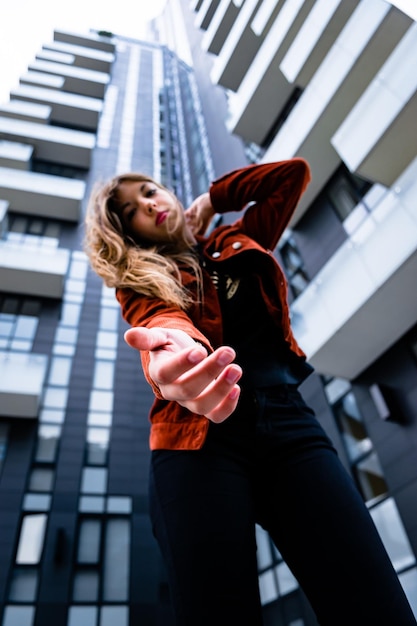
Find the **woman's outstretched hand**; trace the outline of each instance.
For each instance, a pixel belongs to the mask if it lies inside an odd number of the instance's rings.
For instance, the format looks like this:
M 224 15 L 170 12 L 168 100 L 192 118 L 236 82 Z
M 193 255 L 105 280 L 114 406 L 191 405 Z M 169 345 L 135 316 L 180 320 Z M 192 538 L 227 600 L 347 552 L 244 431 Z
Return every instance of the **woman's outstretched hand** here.
M 222 346 L 209 355 L 204 347 L 196 342 L 183 331 L 158 327 L 152 328 L 134 327 L 125 332 L 125 340 L 132 347 L 140 351 L 150 351 L 149 375 L 156 384 L 165 399 L 175 401 L 194 413 L 203 415 L 217 424 L 228 418 L 235 409 L 239 398 L 240 389 L 237 383 L 242 374 L 241 368 L 233 362 L 236 353 L 230 347 Z

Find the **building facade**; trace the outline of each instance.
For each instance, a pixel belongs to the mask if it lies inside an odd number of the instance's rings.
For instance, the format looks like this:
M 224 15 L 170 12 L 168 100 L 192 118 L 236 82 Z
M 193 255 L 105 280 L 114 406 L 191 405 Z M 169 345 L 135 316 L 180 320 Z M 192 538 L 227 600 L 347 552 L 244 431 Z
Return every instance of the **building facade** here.
M 415 505 L 417 494 L 417 301 L 415 286 L 417 271 L 417 98 L 414 62 L 417 57 L 417 25 L 411 17 L 385 0 L 320 1 L 196 0 L 191 3 L 179 0 L 168 3 L 165 20 L 172 24 L 181 4 L 193 46 L 193 64 L 208 63 L 211 83 L 226 90 L 228 98 L 227 128 L 244 141 L 249 159 L 267 162 L 299 156 L 309 160 L 313 179 L 276 251 L 288 277 L 293 325 L 296 336 L 317 372 L 303 384 L 304 395 L 333 439 L 341 457 L 365 499 L 413 607 L 417 614 L 417 519 Z M 261 593 L 266 624 L 315 625 L 296 582 L 267 536 L 258 528 L 258 555 Z M 178 38 L 174 27 L 167 36 L 173 48 Z
M 45 44 L 0 112 L 0 503 L 0 625 L 9 626 L 99 626 L 168 625 L 172 623 L 165 572 L 150 527 L 147 502 L 148 434 L 147 412 L 153 398 L 141 372 L 138 355 L 123 342 L 125 328 L 112 292 L 90 271 L 82 247 L 82 218 L 93 182 L 127 170 L 145 171 L 176 191 L 186 207 L 219 174 L 252 161 L 270 161 L 302 156 L 309 160 L 314 178 L 276 252 L 288 275 L 294 330 L 317 372 L 303 384 L 303 393 L 328 431 L 368 505 L 410 601 L 417 614 L 417 518 L 414 504 L 417 494 L 417 300 L 414 289 L 417 245 L 416 184 L 416 79 L 412 61 L 417 51 L 416 26 L 412 19 L 385 1 L 242 0 L 170 0 L 163 15 L 153 23 L 154 43 L 134 41 L 106 33 L 80 34 L 55 31 L 53 42 Z M 316 626 L 315 618 L 294 577 L 262 528 L 257 528 L 259 579 L 266 626 Z

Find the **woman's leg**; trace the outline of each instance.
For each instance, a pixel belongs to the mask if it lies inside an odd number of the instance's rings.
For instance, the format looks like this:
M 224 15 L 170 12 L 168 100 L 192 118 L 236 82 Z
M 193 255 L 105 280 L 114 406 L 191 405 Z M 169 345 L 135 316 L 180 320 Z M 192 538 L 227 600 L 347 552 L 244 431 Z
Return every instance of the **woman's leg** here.
M 230 460 L 215 452 L 210 444 L 207 449 L 199 451 L 158 451 L 153 453 L 150 484 L 151 513 L 154 532 L 167 566 L 177 626 L 230 626 L 235 623 L 241 626 L 260 626 L 262 622 L 258 590 L 255 537 L 250 484 L 246 474 L 235 460 Z
M 322 626 L 379 626 L 383 625 L 410 626 L 416 623 L 401 586 L 367 509 L 351 478 L 343 467 L 318 423 L 300 399 L 291 394 L 289 400 L 293 408 L 285 407 L 286 399 L 270 399 L 266 401 L 258 435 L 261 468 L 258 474 L 260 520 L 269 533 L 308 597 Z

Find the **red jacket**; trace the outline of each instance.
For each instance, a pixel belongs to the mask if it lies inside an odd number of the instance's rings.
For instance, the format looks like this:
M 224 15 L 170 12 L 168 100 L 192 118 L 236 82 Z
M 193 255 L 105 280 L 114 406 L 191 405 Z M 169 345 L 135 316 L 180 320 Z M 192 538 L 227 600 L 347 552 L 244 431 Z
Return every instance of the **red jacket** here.
M 286 341 L 293 352 L 301 356 L 305 356 L 296 342 L 290 326 L 286 281 L 282 270 L 271 252 L 288 224 L 302 193 L 310 180 L 309 165 L 302 159 L 297 158 L 286 161 L 248 166 L 231 172 L 213 182 L 210 188 L 210 194 L 213 207 L 217 213 L 242 210 L 250 203 L 243 216 L 231 225 L 217 227 L 207 238 L 199 238 L 204 257 L 218 264 L 220 273 L 223 261 L 242 255 L 251 255 L 254 268 L 262 268 L 261 279 L 261 292 L 271 316 L 282 329 Z M 160 327 L 180 329 L 196 340 L 204 344 L 210 351 L 222 344 L 222 324 L 220 308 L 216 290 L 207 272 L 203 268 L 204 290 L 204 305 L 194 304 L 187 313 L 160 300 L 141 296 L 130 289 L 117 289 L 116 295 L 121 305 L 123 317 L 131 326 Z M 210 422 L 203 416 L 192 413 L 175 402 L 164 400 L 148 375 L 149 353 L 141 353 L 144 373 L 155 394 L 155 400 L 150 412 L 151 429 L 150 438 L 150 449 L 198 449 L 203 446 Z M 181 272 L 184 285 L 190 284 L 191 276 L 186 272 Z M 266 275 L 268 280 L 262 279 Z

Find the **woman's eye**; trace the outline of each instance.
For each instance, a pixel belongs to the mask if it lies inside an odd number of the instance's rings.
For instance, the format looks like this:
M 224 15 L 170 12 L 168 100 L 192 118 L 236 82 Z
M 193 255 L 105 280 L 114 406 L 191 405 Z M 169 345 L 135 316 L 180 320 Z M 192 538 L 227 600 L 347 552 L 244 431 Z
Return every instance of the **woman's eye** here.
M 157 191 L 156 188 L 152 188 L 148 190 L 146 195 L 148 196 L 146 197 L 150 197 L 153 196 L 156 192 Z

